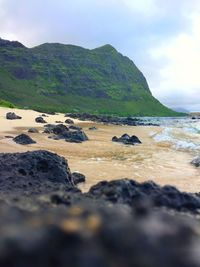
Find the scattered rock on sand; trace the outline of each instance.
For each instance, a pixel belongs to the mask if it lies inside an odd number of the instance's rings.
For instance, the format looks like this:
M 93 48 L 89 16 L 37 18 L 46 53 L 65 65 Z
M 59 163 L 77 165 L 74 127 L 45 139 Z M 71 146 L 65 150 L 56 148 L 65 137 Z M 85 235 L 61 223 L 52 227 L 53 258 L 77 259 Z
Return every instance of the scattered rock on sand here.
M 44 117 L 38 117 L 34 120 L 38 123 L 48 123 L 42 118 Z
M 127 135 L 129 134 L 126 134 L 122 135 L 122 136 L 118 138 L 119 137 L 114 136 L 112 139 L 113 142 L 118 142 L 129 145 L 141 144 L 142 143 L 137 136 L 134 135 L 132 136 Z
M 32 138 L 25 134 L 21 134 L 19 135 L 14 138 L 13 137 L 13 141 L 17 143 L 17 144 L 26 145 L 30 144 L 34 144 L 37 142 L 32 139 Z
M 84 132 L 84 131 L 77 129 L 79 130 L 72 130 L 70 129 L 66 126 L 62 124 L 57 125 L 47 124 L 49 125 L 45 125 L 45 128 L 44 133 L 52 133 L 56 136 L 52 136 L 49 138 L 56 140 L 61 140 L 63 139 L 68 142 L 79 143 L 84 142 L 82 141 L 87 141 L 88 139 L 87 135 Z
M 191 162 L 191 164 L 197 167 L 199 167 L 200 165 L 200 157 L 198 157 L 194 158 Z
M 65 122 L 67 124 L 74 124 L 74 121 L 70 119 L 66 119 Z
M 90 127 L 89 130 L 94 131 L 98 129 L 94 126 L 95 127 Z
M 85 175 L 82 174 L 78 172 L 73 172 L 72 174 L 72 178 L 75 185 L 77 185 L 77 184 L 85 182 L 86 178 Z
M 39 133 L 38 129 L 35 128 L 31 128 L 27 130 L 29 131 L 27 132 L 32 133 Z
M 6 119 L 11 120 L 22 119 L 22 117 L 17 115 L 13 112 L 8 112 L 6 115 Z

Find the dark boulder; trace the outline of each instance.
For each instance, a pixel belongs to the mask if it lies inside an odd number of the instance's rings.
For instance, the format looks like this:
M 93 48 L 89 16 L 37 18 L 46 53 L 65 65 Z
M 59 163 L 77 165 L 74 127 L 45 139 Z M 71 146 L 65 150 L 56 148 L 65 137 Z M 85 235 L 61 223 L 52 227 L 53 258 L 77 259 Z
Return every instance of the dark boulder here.
M 43 117 L 38 117 L 34 120 L 38 123 L 46 123 L 46 122 Z
M 113 142 L 117 142 L 129 145 L 141 144 L 142 143 L 137 136 L 133 135 L 134 136 L 130 136 L 127 134 L 126 134 L 122 135 L 122 136 L 118 138 L 119 137 L 114 136 L 112 139 Z
M 8 112 L 6 115 L 6 119 L 11 120 L 22 119 L 22 117 L 17 115 L 13 112 Z
M 106 205 L 97 201 L 86 202 L 83 196 L 76 200 L 74 198 L 77 193 L 61 195 L 63 194 L 53 193 L 47 198 L 49 204 L 44 205 L 41 197 L 37 199 L 37 203 L 34 202 L 37 209 L 33 210 L 26 210 L 11 206 L 3 201 L 0 202 L 0 227 L 1 231 L 0 248 L 0 266 L 5 267 L 64 267 L 68 266 L 77 267 L 167 267 L 200 267 L 199 251 L 200 243 L 199 226 L 193 219 L 177 215 L 175 216 L 162 211 L 158 212 L 148 208 L 146 213 L 138 213 L 120 205 Z M 27 197 L 26 202 L 30 205 L 30 198 Z
M 65 123 L 70 124 L 74 124 L 74 121 L 70 119 L 67 119 L 66 118 Z
M 87 135 L 84 132 L 84 131 L 77 129 L 79 130 L 72 130 L 66 126 L 62 124 L 57 125 L 53 125 L 49 124 L 50 125 L 46 125 L 45 128 L 44 133 L 51 133 L 55 135 L 56 136 L 52 136 L 49 138 L 56 140 L 62 140 L 62 139 L 68 142 L 79 143 L 84 142 L 82 141 L 87 141 L 88 139 Z
M 32 133 L 39 133 L 38 129 L 35 128 L 31 128 L 27 130 L 29 131 L 27 132 Z
M 78 183 L 82 183 L 86 181 L 86 179 L 85 175 L 82 174 L 78 172 L 73 172 L 72 174 L 72 178 L 75 185 L 80 184 Z
M 41 151 L 36 151 L 21 153 L 0 153 L 0 193 L 10 193 L 31 194 L 35 193 L 35 194 L 48 192 L 58 190 L 60 186 L 64 186 L 64 187 L 73 185 L 71 173 L 67 162 L 64 158 L 57 155 L 53 153 L 47 151 L 39 150 Z
M 70 131 L 70 133 L 69 131 L 65 137 L 65 141 L 70 142 L 80 142 L 87 141 L 88 139 L 87 135 L 82 131 Z
M 55 125 L 51 124 L 47 124 L 49 125 L 45 125 L 45 128 L 44 133 L 51 133 L 57 135 L 64 135 L 69 131 L 68 127 L 62 124 Z
M 166 186 L 162 187 L 150 181 L 150 182 L 139 183 L 133 180 L 125 179 L 120 180 L 116 180 L 109 182 L 103 181 L 92 187 L 89 191 L 88 195 L 97 199 L 101 199 L 115 203 L 127 204 L 133 207 L 137 203 L 138 199 L 147 200 L 152 202 L 154 206 L 159 207 L 165 207 L 177 210 L 186 210 L 192 212 L 197 212 L 200 208 L 200 197 L 196 194 L 187 193 L 181 192 L 173 186 Z
M 19 135 L 14 138 L 13 137 L 13 141 L 17 143 L 17 144 L 26 145 L 30 144 L 34 144 L 37 142 L 32 139 L 32 138 L 25 134 L 21 134 Z

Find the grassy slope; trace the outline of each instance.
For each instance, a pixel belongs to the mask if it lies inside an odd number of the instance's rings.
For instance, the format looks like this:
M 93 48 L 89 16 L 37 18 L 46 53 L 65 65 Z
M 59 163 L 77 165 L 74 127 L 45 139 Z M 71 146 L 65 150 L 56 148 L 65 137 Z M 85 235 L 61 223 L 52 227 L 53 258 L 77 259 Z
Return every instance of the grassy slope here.
M 33 108 L 42 109 L 48 111 L 71 112 L 86 112 L 100 114 L 114 114 L 123 116 L 127 115 L 156 116 L 175 116 L 180 114 L 165 107 L 156 100 L 151 94 L 145 79 L 141 72 L 137 68 L 132 61 L 118 53 L 114 48 L 108 45 L 94 50 L 89 50 L 74 46 L 69 46 L 57 44 L 45 44 L 32 49 L 29 49 L 21 47 L 15 48 L 0 47 L 0 60 L 2 64 L 0 66 L 0 98 L 6 99 L 19 106 Z

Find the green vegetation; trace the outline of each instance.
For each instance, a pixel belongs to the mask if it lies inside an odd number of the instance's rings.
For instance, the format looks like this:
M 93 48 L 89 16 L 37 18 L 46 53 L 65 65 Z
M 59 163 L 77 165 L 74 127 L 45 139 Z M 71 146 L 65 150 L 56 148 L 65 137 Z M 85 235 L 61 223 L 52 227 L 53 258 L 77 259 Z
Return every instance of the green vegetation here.
M 6 101 L 2 99 L 0 99 L 0 107 L 14 108 L 17 107 L 8 101 Z
M 130 115 L 135 116 L 176 116 L 180 114 L 171 110 L 164 106 L 152 96 L 145 78 L 132 61 L 119 53 L 111 45 L 106 45 L 96 49 L 90 50 L 75 46 L 58 44 L 45 44 L 29 49 L 17 42 L 11 42 L 0 39 L 0 98 L 10 101 L 18 106 L 39 109 L 46 111 L 71 112 L 85 112 L 97 114 L 110 114 L 124 116 Z

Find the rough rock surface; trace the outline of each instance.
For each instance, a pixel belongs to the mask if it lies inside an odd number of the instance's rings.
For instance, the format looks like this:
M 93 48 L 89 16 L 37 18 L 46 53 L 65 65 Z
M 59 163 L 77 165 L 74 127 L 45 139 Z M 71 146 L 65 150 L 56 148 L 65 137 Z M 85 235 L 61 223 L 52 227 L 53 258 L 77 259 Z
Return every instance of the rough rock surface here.
M 43 117 L 38 117 L 34 119 L 36 120 L 35 121 L 38 123 L 46 123 L 46 122 Z
M 32 139 L 32 138 L 25 134 L 21 134 L 19 135 L 14 138 L 13 137 L 13 141 L 17 143 L 17 144 L 26 145 L 30 144 L 34 144 L 37 142 Z
M 127 134 L 126 134 L 122 135 L 122 136 L 118 138 L 119 137 L 114 136 L 112 139 L 113 142 L 117 142 L 129 145 L 141 144 L 142 143 L 137 136 L 133 135 L 134 136 L 130 136 Z
M 35 194 L 47 192 L 59 189 L 60 186 L 66 187 L 73 184 L 71 173 L 67 161 L 63 158 L 53 153 L 46 151 L 39 150 L 41 151 L 36 151 L 21 153 L 0 153 L 0 192 L 15 192 L 20 194 L 24 193 L 31 194 Z
M 17 115 L 13 112 L 8 112 L 6 115 L 6 119 L 11 120 L 22 119 L 22 117 Z
M 74 187 L 72 181 L 73 177 L 65 159 L 46 151 L 36 151 L 32 152 L 7 154 L 0 154 L 0 255 L 0 266 L 7 267 L 63 267 L 67 266 L 80 267 L 161 267 L 200 267 L 199 251 L 200 243 L 200 226 L 198 212 L 200 205 L 200 195 L 183 193 L 170 186 L 161 187 L 152 182 L 138 183 L 132 180 L 125 179 L 109 182 L 101 182 L 91 188 L 89 192 L 84 194 Z
M 173 186 L 167 186 L 161 187 L 153 182 L 152 181 L 141 183 L 139 183 L 133 180 L 125 179 L 121 180 L 115 180 L 110 182 L 104 181 L 101 182 L 96 185 L 92 186 L 88 193 L 88 196 L 98 199 L 102 199 L 110 202 L 115 203 L 127 204 L 131 206 L 140 199 L 146 199 L 151 202 L 157 207 L 165 207 L 179 211 L 181 210 L 186 211 L 198 212 L 200 209 L 200 196 L 197 194 L 193 194 L 181 192 Z

